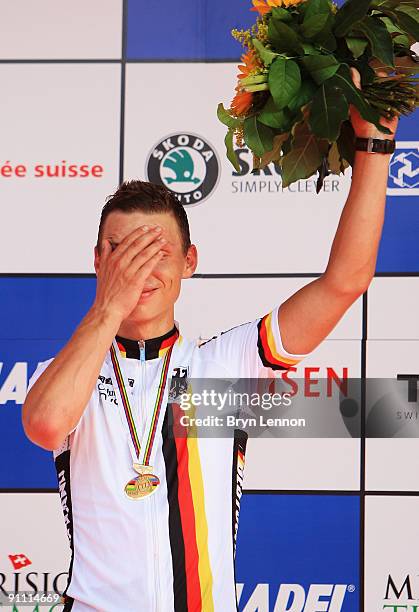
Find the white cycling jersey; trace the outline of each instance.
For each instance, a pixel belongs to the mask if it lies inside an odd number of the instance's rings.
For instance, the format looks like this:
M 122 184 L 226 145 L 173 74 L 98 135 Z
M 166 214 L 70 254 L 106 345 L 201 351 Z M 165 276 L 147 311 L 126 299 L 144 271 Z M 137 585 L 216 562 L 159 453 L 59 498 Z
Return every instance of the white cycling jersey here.
M 70 433 L 62 447 L 54 451 L 60 496 L 72 554 L 64 609 L 76 612 L 202 612 L 232 612 L 237 610 L 235 583 L 235 540 L 239 512 L 247 434 L 237 429 L 232 437 L 177 437 L 173 431 L 178 404 L 167 402 L 160 430 L 155 439 L 153 470 L 161 482 L 152 495 L 138 500 L 129 499 L 123 488 L 134 476 L 129 429 L 112 386 L 112 362 L 109 350 L 89 402 L 76 428 Z M 170 366 L 172 381 L 211 378 L 264 378 L 273 369 L 285 370 L 295 365 L 307 355 L 290 354 L 283 347 L 278 327 L 278 307 L 265 317 L 233 328 L 201 345 L 183 338 L 176 328 L 162 337 L 145 341 L 145 350 L 140 355 L 138 342 L 117 337 L 121 366 L 126 380 L 135 423 L 141 440 L 147 413 L 154 403 L 164 355 L 173 344 Z M 39 364 L 29 383 L 29 389 L 53 359 Z

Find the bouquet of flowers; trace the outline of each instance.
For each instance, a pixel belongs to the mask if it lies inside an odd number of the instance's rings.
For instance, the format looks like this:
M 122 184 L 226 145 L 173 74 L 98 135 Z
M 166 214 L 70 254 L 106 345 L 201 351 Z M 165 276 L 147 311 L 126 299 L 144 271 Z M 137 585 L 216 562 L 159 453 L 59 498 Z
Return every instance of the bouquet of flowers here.
M 419 58 L 411 48 L 419 38 L 419 0 L 348 0 L 339 8 L 330 0 L 253 0 L 253 10 L 258 13 L 256 24 L 249 30 L 233 30 L 232 34 L 245 48 L 239 71 L 236 94 L 228 110 L 221 103 L 218 108 L 218 119 L 229 128 L 225 141 L 228 158 L 239 171 L 234 142 L 240 147 L 245 144 L 254 154 L 254 171 L 272 162 L 280 164 L 283 187 L 318 173 L 317 194 L 322 187 L 324 178 L 328 173 L 341 174 L 354 160 L 354 132 L 350 119 L 350 106 L 355 106 L 362 118 L 374 124 L 383 134 L 392 132 L 379 122 L 381 115 L 387 119 L 412 112 L 419 104 L 418 76 Z M 350 68 L 357 68 L 361 77 L 361 89 L 355 86 Z

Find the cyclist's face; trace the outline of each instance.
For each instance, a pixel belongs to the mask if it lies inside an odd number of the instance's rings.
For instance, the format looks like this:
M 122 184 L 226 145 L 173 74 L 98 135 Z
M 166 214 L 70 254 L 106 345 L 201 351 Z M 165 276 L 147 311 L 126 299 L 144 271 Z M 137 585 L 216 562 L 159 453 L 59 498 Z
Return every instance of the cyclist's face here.
M 113 211 L 107 218 L 104 225 L 102 236 L 110 241 L 116 247 L 129 234 L 138 227 L 145 225 L 149 226 L 158 225 L 163 229 L 162 236 L 168 241 L 162 248 L 164 255 L 145 282 L 144 295 L 140 295 L 137 305 L 130 315 L 128 320 L 140 322 L 153 319 L 172 310 L 180 292 L 182 278 L 190 278 L 195 271 L 197 263 L 197 255 L 195 246 L 191 246 L 185 256 L 183 249 L 180 231 L 174 216 L 169 213 L 146 213 L 135 211 L 127 213 L 120 211 Z M 100 258 L 96 252 L 95 259 L 95 269 Z

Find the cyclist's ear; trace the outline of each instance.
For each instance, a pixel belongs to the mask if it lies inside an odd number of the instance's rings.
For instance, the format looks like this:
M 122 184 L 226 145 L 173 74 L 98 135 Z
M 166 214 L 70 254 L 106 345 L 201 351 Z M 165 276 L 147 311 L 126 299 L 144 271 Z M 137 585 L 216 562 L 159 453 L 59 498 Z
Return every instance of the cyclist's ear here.
M 97 274 L 99 267 L 99 258 L 100 258 L 97 245 L 95 245 L 94 250 L 94 266 L 96 274 Z
M 100 261 L 104 261 L 108 257 L 112 250 L 110 243 L 107 239 L 103 239 L 101 245 L 101 253 L 99 254 L 98 246 L 95 244 L 94 251 L 94 267 L 97 275 L 100 265 Z
M 188 249 L 187 253 L 185 257 L 185 264 L 183 273 L 181 278 L 190 278 L 194 273 L 197 267 L 198 261 L 198 254 L 196 246 L 193 243 Z

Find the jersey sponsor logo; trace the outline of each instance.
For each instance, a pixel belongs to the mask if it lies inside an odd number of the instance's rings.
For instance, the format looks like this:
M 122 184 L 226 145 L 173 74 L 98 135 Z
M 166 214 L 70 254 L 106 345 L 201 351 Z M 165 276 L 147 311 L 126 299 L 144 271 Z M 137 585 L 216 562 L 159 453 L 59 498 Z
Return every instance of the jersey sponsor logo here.
M 103 384 L 112 386 L 112 380 L 110 377 L 106 377 L 102 375 L 99 375 L 98 380 Z M 134 379 L 130 378 L 128 378 L 129 386 L 132 387 L 134 386 Z
M 107 402 L 111 402 L 117 404 L 115 392 L 110 379 L 108 379 L 102 376 L 99 376 L 97 387 L 98 392 L 99 396 L 99 400 Z
M 172 378 L 169 395 L 169 399 L 172 401 L 180 395 L 187 391 L 189 370 L 188 366 L 179 366 L 181 367 L 174 368 L 172 372 Z M 97 388 L 100 399 L 106 402 L 111 402 L 117 405 L 117 401 L 111 378 L 101 374 L 98 378 Z M 132 389 L 135 385 L 135 380 L 131 378 L 128 378 L 129 385 Z
M 239 600 L 239 608 L 241 612 L 283 612 L 316 612 L 320 610 L 327 610 L 335 612 L 345 612 L 344 604 L 347 594 L 355 592 L 356 588 L 351 584 L 311 584 L 307 589 L 299 584 L 281 584 L 275 594 L 272 585 L 265 583 L 259 583 L 246 601 L 242 601 L 243 584 L 237 584 L 237 593 Z M 273 609 L 270 605 L 270 600 L 274 602 Z
M 161 139 L 154 147 L 148 157 L 146 165 L 146 173 L 149 181 L 164 186 L 173 192 L 184 206 L 190 206 L 199 204 L 206 200 L 216 188 L 220 174 L 220 163 L 215 148 L 200 136 L 189 133 L 177 133 Z
M 113 403 L 117 405 L 117 401 L 111 378 L 99 375 L 98 379 L 97 390 L 99 395 L 99 399 L 104 401 Z M 133 388 L 135 382 L 133 378 L 128 378 L 129 387 Z

